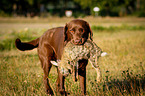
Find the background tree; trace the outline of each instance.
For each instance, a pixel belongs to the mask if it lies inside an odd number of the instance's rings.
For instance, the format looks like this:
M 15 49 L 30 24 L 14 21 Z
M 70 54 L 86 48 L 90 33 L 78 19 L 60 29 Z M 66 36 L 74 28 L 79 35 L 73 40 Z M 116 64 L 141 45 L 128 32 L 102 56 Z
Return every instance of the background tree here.
M 66 9 L 67 10 L 73 10 L 74 14 L 84 14 L 88 15 L 91 14 L 94 15 L 93 8 L 96 7 L 96 6 L 100 8 L 99 15 L 104 16 L 123 16 L 130 15 L 145 16 L 145 0 L 0 0 L 0 15 L 5 13 L 8 14 L 13 14 L 26 16 L 30 15 L 32 16 L 39 15 L 42 10 L 41 9 L 45 10 L 50 13 L 55 14 L 62 14 L 58 16 L 63 16 Z M 70 6 L 72 6 L 73 5 L 72 9 Z
M 145 0 L 73 0 L 78 3 L 82 6 L 83 9 L 89 8 L 92 15 L 93 13 L 93 8 L 96 6 L 100 8 L 100 15 L 103 16 L 108 16 L 106 15 L 113 16 L 122 16 L 124 15 L 136 13 L 137 10 L 138 12 L 137 11 L 138 15 L 140 13 L 143 15 L 141 16 L 145 16 L 145 11 L 142 10 L 145 10 L 144 4 L 145 6 Z

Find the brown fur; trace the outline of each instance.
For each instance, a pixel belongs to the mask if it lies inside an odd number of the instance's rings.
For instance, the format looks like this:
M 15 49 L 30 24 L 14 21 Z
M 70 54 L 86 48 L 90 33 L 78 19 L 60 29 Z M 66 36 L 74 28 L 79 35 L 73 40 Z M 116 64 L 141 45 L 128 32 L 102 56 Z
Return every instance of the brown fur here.
M 75 20 L 73 20 L 67 24 L 66 25 L 65 27 L 61 27 L 50 29 L 46 32 L 40 37 L 36 39 L 29 42 L 21 42 L 21 40 L 20 39 L 16 39 L 15 44 L 18 49 L 22 51 L 29 50 L 30 50 L 37 47 L 38 49 L 38 55 L 41 62 L 42 67 L 44 72 L 44 75 L 43 80 L 47 94 L 53 95 L 54 94 L 53 91 L 50 86 L 49 81 L 48 75 L 52 66 L 52 65 L 50 62 L 50 60 L 60 60 L 63 50 L 64 47 L 67 42 L 70 41 L 75 44 L 78 45 L 83 45 L 90 36 L 91 41 L 92 39 L 92 35 L 93 35 L 88 23 L 86 21 L 77 19 Z M 88 61 L 89 60 L 80 60 L 79 63 L 79 68 L 78 72 L 79 76 L 81 91 L 82 95 L 85 95 L 86 91 L 86 68 Z M 61 93 L 62 94 L 66 94 L 64 86 L 65 77 L 61 74 L 60 73 L 58 69 L 57 68 L 58 76 L 56 84 L 57 86 L 57 91 Z

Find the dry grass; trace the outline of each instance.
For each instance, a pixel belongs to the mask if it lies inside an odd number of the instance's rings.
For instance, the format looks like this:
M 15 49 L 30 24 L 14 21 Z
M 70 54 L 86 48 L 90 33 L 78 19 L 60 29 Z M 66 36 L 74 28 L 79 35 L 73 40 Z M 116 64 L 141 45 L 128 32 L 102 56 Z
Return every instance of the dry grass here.
M 130 96 L 134 95 L 135 96 L 141 96 L 145 95 L 145 38 L 145 30 L 129 30 L 120 29 L 108 32 L 107 30 L 102 31 L 98 31 L 94 30 L 94 40 L 97 44 L 99 46 L 110 55 L 100 58 L 100 65 L 103 75 L 103 79 L 101 83 L 97 84 L 96 81 L 96 73 L 92 66 L 88 63 L 87 70 L 87 94 L 90 96 L 100 96 L 104 95 L 111 96 L 129 95 Z M 42 80 L 43 78 L 43 72 L 41 68 L 37 54 L 37 50 L 30 51 L 24 52 L 19 51 L 14 48 L 9 50 L 7 49 L 1 50 L 0 55 L 0 71 L 1 69 L 0 76 L 0 95 L 5 96 L 27 96 L 31 95 L 46 96 Z M 1 36 L 0 37 L 1 41 L 11 38 L 13 41 L 17 36 L 21 38 L 26 41 L 32 38 L 38 37 L 47 29 L 43 28 L 37 30 L 36 25 L 35 29 L 31 28 L 26 29 L 24 28 L 18 29 L 18 30 L 10 28 L 3 28 L 7 32 L 0 31 Z M 70 96 L 79 96 L 80 94 L 79 86 L 79 82 L 74 82 L 71 76 L 66 78 L 65 87 L 66 85 L 66 91 L 70 92 Z M 49 76 L 51 85 L 55 91 L 56 84 L 55 84 L 57 76 L 56 68 L 52 66 L 51 72 Z M 108 19 L 101 24 L 116 22 L 111 17 L 111 20 Z M 138 19 L 131 22 L 137 22 L 139 23 L 133 26 L 140 26 L 143 22 Z M 124 22 L 132 21 L 129 19 L 124 18 Z M 120 19 L 114 18 L 118 21 L 122 22 Z M 31 33 L 30 36 L 24 33 Z M 3 24 L 1 22 L 0 28 Z M 56 26 L 59 26 L 59 24 L 57 25 L 55 21 Z M 19 28 L 19 22 L 17 26 Z M 91 19 L 87 19 L 88 21 Z M 62 22 L 64 21 L 59 20 Z M 131 26 L 133 25 L 128 25 Z

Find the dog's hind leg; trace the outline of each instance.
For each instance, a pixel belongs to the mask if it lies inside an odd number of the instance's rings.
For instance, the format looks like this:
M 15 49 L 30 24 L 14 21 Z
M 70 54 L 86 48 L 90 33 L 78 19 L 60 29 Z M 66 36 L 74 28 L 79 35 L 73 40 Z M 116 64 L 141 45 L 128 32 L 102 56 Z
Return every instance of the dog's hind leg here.
M 56 88 L 59 96 L 60 95 L 66 95 L 64 84 L 65 80 L 65 78 L 60 72 L 58 68 L 57 67 L 58 77 L 56 83 Z
M 50 86 L 49 81 L 48 75 L 49 75 L 50 70 L 52 66 L 52 64 L 50 62 L 51 59 L 52 61 L 54 54 L 53 50 L 51 46 L 48 45 L 50 44 L 45 44 L 40 46 L 43 46 L 43 51 L 41 47 L 38 47 L 38 52 L 39 58 L 41 62 L 42 67 L 44 72 L 44 75 L 43 80 L 46 91 L 47 94 L 50 95 L 54 95 L 53 91 Z

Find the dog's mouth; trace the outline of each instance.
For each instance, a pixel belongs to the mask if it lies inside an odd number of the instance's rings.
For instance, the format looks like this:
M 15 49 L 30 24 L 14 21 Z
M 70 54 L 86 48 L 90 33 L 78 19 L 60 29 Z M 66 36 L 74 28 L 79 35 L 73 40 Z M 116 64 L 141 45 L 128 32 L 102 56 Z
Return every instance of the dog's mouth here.
M 86 40 L 83 38 L 79 39 L 75 39 L 74 41 L 74 38 L 71 42 L 76 45 L 83 45 L 84 44 Z

